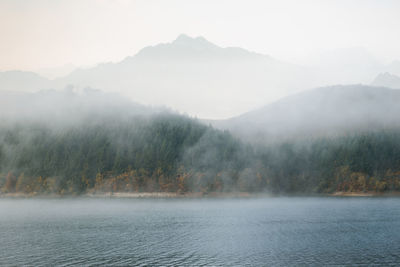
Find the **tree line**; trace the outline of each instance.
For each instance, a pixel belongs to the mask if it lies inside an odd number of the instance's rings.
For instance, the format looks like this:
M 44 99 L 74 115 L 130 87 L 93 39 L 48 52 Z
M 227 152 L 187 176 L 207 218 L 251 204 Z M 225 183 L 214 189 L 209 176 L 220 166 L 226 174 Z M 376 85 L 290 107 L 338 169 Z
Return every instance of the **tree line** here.
M 266 145 L 251 145 L 232 136 L 229 132 L 218 130 L 187 117 L 170 113 L 147 116 L 118 117 L 114 116 L 98 120 L 85 120 L 67 127 L 53 126 L 44 122 L 28 122 L 2 123 L 0 127 L 0 189 L 2 193 L 46 194 L 81 194 L 87 192 L 176 192 L 180 193 L 197 192 L 201 193 L 242 191 L 247 192 L 268 192 L 281 194 L 349 192 L 371 191 L 375 192 L 400 191 L 400 130 L 395 129 L 346 134 L 335 137 L 322 137 L 296 140 Z

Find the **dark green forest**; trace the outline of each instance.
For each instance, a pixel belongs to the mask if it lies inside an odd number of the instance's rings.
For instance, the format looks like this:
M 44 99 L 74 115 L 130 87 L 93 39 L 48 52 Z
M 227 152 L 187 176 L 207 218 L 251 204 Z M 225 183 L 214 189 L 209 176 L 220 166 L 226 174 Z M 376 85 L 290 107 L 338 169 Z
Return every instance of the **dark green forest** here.
M 346 192 L 384 192 L 400 190 L 400 130 L 395 129 L 346 134 L 335 137 L 306 138 L 266 145 L 248 144 L 232 136 L 229 132 L 217 130 L 205 125 L 194 119 L 171 113 L 144 116 L 119 117 L 114 116 L 98 120 L 87 119 L 75 124 L 63 127 L 43 122 L 3 122 L 0 128 L 0 188 L 2 193 L 47 194 L 59 194 L 63 195 L 104 192 L 169 192 L 186 193 L 197 192 L 205 194 L 212 192 L 261 192 L 281 194 L 296 194 Z

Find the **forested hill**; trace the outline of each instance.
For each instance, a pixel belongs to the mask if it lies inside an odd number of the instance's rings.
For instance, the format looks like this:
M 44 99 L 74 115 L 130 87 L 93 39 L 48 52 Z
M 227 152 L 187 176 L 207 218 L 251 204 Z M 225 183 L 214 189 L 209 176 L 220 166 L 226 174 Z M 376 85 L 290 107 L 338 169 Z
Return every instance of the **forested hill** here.
M 258 141 L 266 143 L 279 141 L 283 139 L 316 138 L 327 136 L 337 136 L 359 132 L 366 132 L 392 128 L 400 126 L 400 90 L 362 85 L 339 85 L 318 88 L 306 91 L 283 98 L 276 102 L 265 106 L 261 108 L 224 121 L 217 121 L 211 122 L 215 127 L 228 130 L 247 141 L 253 142 Z
M 162 191 L 183 192 L 194 188 L 205 191 L 221 190 L 223 183 L 217 183 L 213 180 L 224 172 L 229 179 L 242 171 L 247 163 L 246 155 L 252 151 L 225 131 L 215 130 L 195 120 L 164 109 L 154 109 L 127 102 L 122 98 L 90 90 L 79 95 L 69 90 L 63 92 L 49 91 L 36 94 L 8 96 L 11 104 L 1 113 L 0 130 L 0 168 L 1 172 L 0 185 L 3 192 L 44 193 L 50 192 L 59 194 L 80 193 L 90 190 L 110 192 L 115 191 Z M 225 190 L 234 190 L 235 182 L 224 183 Z M 187 178 L 189 172 L 198 176 L 198 180 L 189 182 Z
M 87 192 L 197 192 L 201 193 L 243 191 L 247 192 L 296 193 L 329 193 L 337 191 L 362 191 L 383 192 L 400 190 L 400 130 L 396 127 L 349 133 L 335 136 L 322 136 L 300 140 L 275 142 L 264 145 L 247 144 L 232 136 L 229 132 L 215 129 L 196 120 L 164 109 L 155 109 L 135 104 L 118 97 L 91 90 L 78 94 L 68 90 L 64 92 L 41 92 L 42 96 L 32 95 L 11 95 L 9 99 L 20 100 L 20 105 L 2 105 L 0 120 L 0 193 L 49 194 L 81 194 Z
M 228 134 L 214 130 L 191 119 L 172 114 L 159 114 L 146 117 L 135 117 L 123 119 L 115 118 L 95 122 L 85 121 L 61 130 L 51 128 L 44 124 L 19 124 L 1 128 L 1 170 L 5 179 L 4 190 L 28 192 L 39 191 L 49 191 L 59 193 L 80 193 L 93 188 L 104 191 L 168 191 L 187 190 L 178 183 L 177 179 L 188 171 L 209 172 L 212 177 L 223 171 L 235 172 L 240 170 L 245 162 L 244 153 L 245 148 Z M 209 191 L 213 183 L 209 181 L 203 186 Z

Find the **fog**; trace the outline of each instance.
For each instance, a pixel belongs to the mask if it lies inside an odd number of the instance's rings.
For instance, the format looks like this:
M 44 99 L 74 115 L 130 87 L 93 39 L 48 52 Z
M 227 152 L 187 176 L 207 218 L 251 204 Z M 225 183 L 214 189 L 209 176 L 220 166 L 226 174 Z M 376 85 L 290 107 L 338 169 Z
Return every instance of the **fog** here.
M 220 120 L 206 121 L 221 129 L 229 129 L 232 133 L 249 141 L 265 143 L 269 143 L 289 139 L 315 138 L 323 136 L 338 136 L 350 133 L 374 131 L 400 127 L 400 108 L 398 104 L 400 100 L 400 91 L 382 87 L 376 87 L 360 85 L 348 85 L 344 86 L 330 86 L 309 90 L 286 97 L 264 107 L 227 120 Z
M 343 188 L 360 188 L 382 192 L 398 190 L 398 177 L 392 177 L 388 170 L 396 170 L 400 122 L 398 114 L 400 97 L 396 79 L 399 65 L 395 62 L 386 65 L 376 60 L 363 48 L 344 49 L 319 55 L 317 60 L 308 65 L 298 65 L 237 47 L 221 47 L 200 36 L 196 38 L 182 34 L 172 41 L 145 47 L 136 54 L 116 63 L 104 63 L 90 68 L 78 69 L 65 76 L 51 80 L 34 73 L 19 71 L 2 72 L 0 78 L 0 186 L 2 193 L 73 195 L 80 194 L 160 192 L 167 193 L 198 194 L 243 192 L 277 194 L 308 194 L 330 192 Z M 386 179 L 393 181 L 387 186 Z
M 59 1 L 55 4 L 42 0 L 27 3 L 7 0 L 1 2 L 0 11 L 4 22 L 0 28 L 3 39 L 1 45 L 1 70 L 17 69 L 36 71 L 37 69 L 52 68 L 70 64 L 77 66 L 93 65 L 102 62 L 117 62 L 129 55 L 133 55 L 146 46 L 169 42 L 181 33 L 185 33 L 191 36 L 203 36 L 222 47 L 237 46 L 264 54 L 268 54 L 286 61 L 307 62 L 314 54 L 329 50 L 362 46 L 386 63 L 399 58 L 399 41 L 396 34 L 398 29 L 398 2 L 393 0 L 373 1 L 358 0 L 349 2 L 342 0 L 332 2 L 328 1 L 307 0 L 300 2 L 292 0 L 276 1 L 265 1 L 255 0 L 250 4 L 242 0 L 216 2 L 208 0 L 189 4 L 182 0 L 164 1 L 96 1 L 91 0 L 79 1 Z
M 69 86 L 61 90 L 43 90 L 33 93 L 8 91 L 0 92 L 0 119 L 3 124 L 6 123 L 14 124 L 33 123 L 44 124 L 50 127 L 62 128 L 66 128 L 78 125 L 88 121 L 94 122 L 98 120 L 106 120 L 116 116 L 122 120 L 134 116 L 145 116 L 162 112 L 169 112 L 168 109 L 160 107 L 147 107 L 133 102 L 115 93 L 107 93 L 91 88 L 77 89 L 72 86 Z
M 220 0 L 216 1 L 158 0 L 0 0 L 0 265 L 13 266 L 332 266 L 372 265 L 400 266 L 400 66 L 400 2 L 393 0 L 302 0 Z
M 101 1 L 95 4 L 91 0 L 80 2 L 61 1 L 56 7 L 44 1 L 26 4 L 7 1 L 0 3 L 4 21 L 20 21 L 7 28 L 1 25 L 0 30 L 6 38 L 0 49 L 4 59 L 0 65 L 0 184 L 4 192 L 75 194 L 116 191 L 121 192 L 170 192 L 207 194 L 211 192 L 325 192 L 348 186 L 342 179 L 343 175 L 356 185 L 354 173 L 366 175 L 366 182 L 356 186 L 374 190 L 397 190 L 396 178 L 390 176 L 388 170 L 397 169 L 397 142 L 399 126 L 400 74 L 397 33 L 398 18 L 395 1 L 337 2 L 254 1 L 251 6 L 241 1 L 227 1 L 184 4 L 180 0 L 169 3 L 129 1 Z M 47 29 L 52 37 L 46 39 L 38 30 Z M 76 19 L 67 18 L 69 10 L 76 15 Z M 388 185 L 384 182 L 388 175 L 394 182 Z M 380 160 L 372 161 L 378 153 Z

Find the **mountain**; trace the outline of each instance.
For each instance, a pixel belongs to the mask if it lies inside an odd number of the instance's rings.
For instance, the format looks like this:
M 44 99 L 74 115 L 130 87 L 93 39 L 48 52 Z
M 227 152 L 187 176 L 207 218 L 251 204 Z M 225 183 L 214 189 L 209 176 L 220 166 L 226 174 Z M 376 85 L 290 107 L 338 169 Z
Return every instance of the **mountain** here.
M 273 61 L 272 57 L 248 51 L 244 49 L 236 47 L 232 47 L 222 48 L 210 42 L 203 37 L 200 36 L 195 38 L 190 37 L 184 34 L 180 34 L 172 43 L 159 44 L 155 46 L 150 46 L 143 49 L 134 57 L 135 59 L 150 60 L 160 60 L 160 59 L 173 61 L 182 60 L 205 60 L 209 59 L 214 60 L 236 60 L 240 59 L 251 60 L 264 59 Z M 130 57 L 125 60 L 125 64 L 134 58 Z
M 211 121 L 210 123 L 219 128 L 231 130 L 234 134 L 249 140 L 266 142 L 286 139 L 339 135 L 346 133 L 391 128 L 400 126 L 400 91 L 382 87 L 375 87 L 360 85 L 349 85 L 347 86 L 335 86 L 319 88 L 310 90 L 286 97 L 274 103 L 265 106 L 257 110 L 223 121 Z
M 272 99 L 278 99 L 289 91 L 307 88 L 305 83 L 310 84 L 307 80 L 313 81 L 300 67 L 278 61 L 268 56 L 233 47 L 222 48 L 201 37 L 192 38 L 181 34 L 177 39 L 170 43 L 164 43 L 144 48 L 134 56 L 128 57 L 119 63 L 105 63 L 89 69 L 80 69 L 63 78 L 55 80 L 56 87 L 62 87 L 70 83 L 80 88 L 88 86 L 106 91 L 117 91 L 140 103 L 155 105 L 165 105 L 177 110 L 202 117 L 227 117 L 245 112 L 255 106 L 259 106 Z
M 166 106 L 176 110 L 203 118 L 227 118 L 241 114 L 256 107 L 260 107 L 291 94 L 312 88 L 337 84 L 368 82 L 377 74 L 390 67 L 396 69 L 396 61 L 388 66 L 381 65 L 364 48 L 341 49 L 318 55 L 314 65 L 306 67 L 283 62 L 268 56 L 236 47 L 221 47 L 201 37 L 193 38 L 182 34 L 173 41 L 143 48 L 135 55 L 116 63 L 103 63 L 91 68 L 77 69 L 66 76 L 49 80 L 33 73 L 23 72 L 0 72 L 0 90 L 17 91 L 37 91 L 45 89 L 54 89 L 61 90 L 70 85 L 78 89 L 89 87 L 99 89 L 105 92 L 117 92 L 136 102 L 147 105 Z
M 399 89 L 400 89 L 400 77 L 390 73 L 386 72 L 378 75 L 371 84 L 371 85 L 376 86 L 382 86 L 390 88 Z
M 47 79 L 37 74 L 32 72 L 20 71 L 6 71 L 4 72 L 0 72 L 0 91 L 27 91 L 31 92 L 51 88 L 51 82 Z

